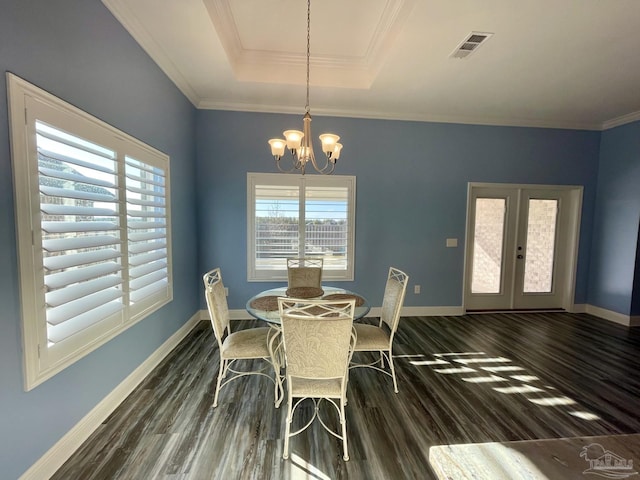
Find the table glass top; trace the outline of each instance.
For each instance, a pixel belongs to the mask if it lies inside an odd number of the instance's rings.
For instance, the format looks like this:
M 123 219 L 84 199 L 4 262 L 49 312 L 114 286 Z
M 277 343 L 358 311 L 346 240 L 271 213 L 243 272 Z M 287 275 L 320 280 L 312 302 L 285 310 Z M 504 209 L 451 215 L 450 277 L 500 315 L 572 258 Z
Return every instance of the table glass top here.
M 254 307 L 261 302 L 253 302 L 256 300 L 265 297 L 286 297 L 287 286 L 275 288 L 263 291 L 253 297 L 247 301 L 246 308 L 249 313 L 256 318 L 272 323 L 280 324 L 280 319 L 279 312 L 276 307 L 274 311 L 271 304 L 268 310 Z M 370 310 L 370 306 L 366 299 L 360 295 L 356 293 L 342 288 L 323 285 L 322 288 L 324 292 L 323 298 L 329 295 L 341 294 L 346 295 L 353 295 L 362 299 L 363 301 L 362 305 L 356 306 L 354 314 L 354 319 L 358 319 L 367 315 Z

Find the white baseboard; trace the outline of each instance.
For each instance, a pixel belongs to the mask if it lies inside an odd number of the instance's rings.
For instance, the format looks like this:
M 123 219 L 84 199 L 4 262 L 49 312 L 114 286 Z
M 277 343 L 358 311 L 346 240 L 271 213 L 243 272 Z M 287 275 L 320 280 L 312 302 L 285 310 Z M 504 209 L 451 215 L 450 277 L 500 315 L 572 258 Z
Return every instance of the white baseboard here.
M 19 480 L 40 480 L 51 477 L 94 431 L 126 398 L 138 385 L 186 336 L 198 323 L 201 317 L 200 312 L 196 312 L 188 321 L 156 350 L 124 380 L 102 400 L 35 463 L 21 476 Z
M 631 327 L 640 326 L 640 316 L 632 316 L 623 314 L 609 310 L 599 307 L 587 304 L 584 312 L 593 315 L 603 319 L 617 323 L 624 326 Z
M 626 326 L 640 326 L 640 316 L 631 316 L 608 310 L 588 304 L 574 304 L 569 311 L 571 313 L 586 313 Z M 401 316 L 460 316 L 465 314 L 465 309 L 461 306 L 438 306 L 434 307 L 420 306 L 402 307 Z M 228 311 L 232 320 L 240 320 L 251 319 L 253 318 L 245 309 L 237 309 Z M 381 312 L 381 307 L 372 307 L 367 317 L 379 317 Z M 209 320 L 209 315 L 207 310 L 200 310 L 200 320 Z

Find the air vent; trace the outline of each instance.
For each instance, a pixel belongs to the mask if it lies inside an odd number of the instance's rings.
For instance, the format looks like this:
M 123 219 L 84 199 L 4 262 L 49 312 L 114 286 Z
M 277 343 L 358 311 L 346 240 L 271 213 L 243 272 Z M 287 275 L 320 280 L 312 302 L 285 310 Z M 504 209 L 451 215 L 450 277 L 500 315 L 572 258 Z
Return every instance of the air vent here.
M 493 33 L 473 32 L 467 36 L 464 41 L 459 44 L 449 57 L 453 58 L 457 58 L 462 59 L 468 57 L 472 53 L 478 49 L 487 39 L 493 35 Z

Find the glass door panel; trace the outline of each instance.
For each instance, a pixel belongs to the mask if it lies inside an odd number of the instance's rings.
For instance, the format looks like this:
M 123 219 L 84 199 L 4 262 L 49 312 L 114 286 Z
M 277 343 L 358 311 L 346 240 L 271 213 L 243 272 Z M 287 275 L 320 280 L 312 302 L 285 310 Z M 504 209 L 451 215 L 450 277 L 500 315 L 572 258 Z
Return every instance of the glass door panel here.
M 505 224 L 506 198 L 477 198 L 475 204 L 475 225 L 473 249 L 473 262 L 471 288 L 472 293 L 496 294 L 501 292 Z
M 558 199 L 529 199 L 525 258 L 524 279 L 523 293 L 551 293 L 553 286 L 554 260 L 556 237 L 556 223 L 558 215 Z

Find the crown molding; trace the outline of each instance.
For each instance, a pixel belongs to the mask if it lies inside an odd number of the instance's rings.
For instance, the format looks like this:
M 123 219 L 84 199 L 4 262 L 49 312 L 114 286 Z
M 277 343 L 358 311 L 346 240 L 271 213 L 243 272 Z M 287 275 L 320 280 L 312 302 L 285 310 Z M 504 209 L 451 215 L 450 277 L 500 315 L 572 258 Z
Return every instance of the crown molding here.
M 602 123 L 601 130 L 607 130 L 619 126 L 634 122 L 640 120 L 640 111 L 636 111 L 631 113 L 614 118 L 606 121 Z
M 324 116 L 354 118 L 441 123 L 462 124 L 488 126 L 518 127 L 542 128 L 598 131 L 602 130 L 600 123 L 580 122 L 567 122 L 545 121 L 540 120 L 488 117 L 458 116 L 435 115 L 427 113 L 423 114 L 410 114 L 398 112 L 353 110 L 324 108 L 312 108 L 311 114 L 315 116 Z M 257 104 L 244 104 L 232 102 L 221 102 L 205 100 L 196 105 L 198 109 L 209 110 L 218 110 L 263 113 L 296 114 L 304 115 L 302 107 L 292 107 L 279 105 Z
M 127 4 L 126 0 L 102 0 L 102 2 L 107 8 L 151 58 L 187 98 L 196 107 L 200 100 L 198 95 L 194 89 L 171 60 L 164 50 L 154 39 L 138 20 L 136 16 Z

